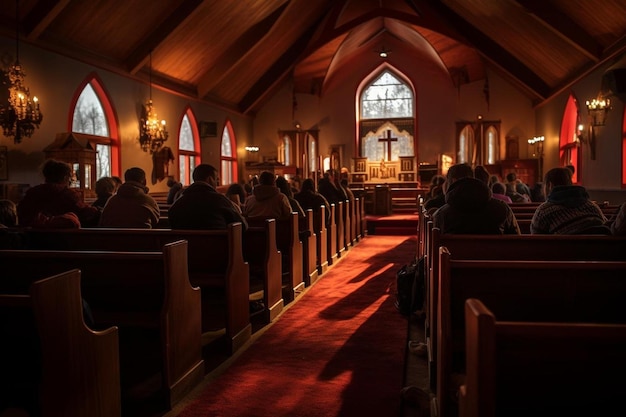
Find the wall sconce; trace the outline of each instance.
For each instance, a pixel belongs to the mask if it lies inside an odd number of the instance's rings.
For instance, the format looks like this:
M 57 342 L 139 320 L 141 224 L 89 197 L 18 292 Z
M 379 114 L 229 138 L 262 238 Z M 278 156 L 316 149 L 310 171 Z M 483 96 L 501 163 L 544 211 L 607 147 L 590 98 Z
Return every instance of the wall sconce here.
M 528 143 L 532 146 L 533 146 L 533 157 L 539 157 L 539 158 L 543 157 L 543 143 L 546 137 L 542 136 L 537 136 L 530 139 L 528 139 Z
M 245 149 L 248 152 L 259 152 L 260 148 L 257 146 L 246 146 Z
M 611 108 L 609 99 L 605 99 L 601 97 L 596 98 L 591 101 L 586 101 L 586 106 L 590 117 L 591 125 L 594 127 L 605 126 L 606 116 Z
M 582 124 L 578 125 L 577 138 L 578 142 L 586 144 L 589 146 L 591 160 L 596 160 L 596 130 L 605 125 L 606 117 L 611 108 L 609 99 L 604 99 L 601 95 L 599 97 L 585 103 L 588 111 L 589 119 L 589 123 L 586 130 Z

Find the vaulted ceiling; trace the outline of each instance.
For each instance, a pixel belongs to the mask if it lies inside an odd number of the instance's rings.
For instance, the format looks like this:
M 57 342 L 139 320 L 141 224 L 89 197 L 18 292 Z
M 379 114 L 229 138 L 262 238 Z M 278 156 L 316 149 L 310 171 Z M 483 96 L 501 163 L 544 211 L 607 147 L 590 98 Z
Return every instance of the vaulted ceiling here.
M 151 61 L 153 83 L 167 89 L 221 105 L 243 113 L 254 113 L 281 82 L 292 76 L 296 92 L 322 94 L 334 75 L 383 47 L 392 50 L 393 54 L 438 61 L 456 85 L 484 79 L 487 67 L 502 75 L 537 104 L 548 99 L 599 66 L 626 51 L 626 0 L 184 0 L 18 0 L 0 0 L 0 34 L 14 38 L 17 12 L 20 40 L 122 75 L 147 80 Z

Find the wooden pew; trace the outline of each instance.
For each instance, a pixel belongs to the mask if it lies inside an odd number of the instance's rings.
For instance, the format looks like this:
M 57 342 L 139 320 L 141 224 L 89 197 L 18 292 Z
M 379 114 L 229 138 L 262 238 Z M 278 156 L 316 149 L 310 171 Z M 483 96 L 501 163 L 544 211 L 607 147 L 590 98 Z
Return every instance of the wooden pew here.
M 360 241 L 364 236 L 363 231 L 364 211 L 363 202 L 363 198 L 355 196 L 355 205 L 354 210 L 355 212 L 354 225 L 356 241 Z
M 201 321 L 200 290 L 190 285 L 187 266 L 187 241 L 180 241 L 164 245 L 161 252 L 65 251 L 35 250 L 0 250 L 0 260 L 4 278 L 0 280 L 1 290 L 25 292 L 30 284 L 43 276 L 48 276 L 74 269 L 81 269 L 81 283 L 83 296 L 91 308 L 96 327 L 117 325 L 120 330 L 120 347 L 122 394 L 128 394 L 135 387 L 160 374 L 160 393 L 168 409 L 180 401 L 204 376 L 204 363 L 201 352 Z
M 328 231 L 326 227 L 326 207 L 321 205 L 318 209 L 313 211 L 314 229 L 316 236 L 316 265 L 318 272 L 318 277 L 327 271 L 329 265 L 328 260 L 328 254 L 327 249 L 328 239 L 327 235 Z
M 314 217 L 312 209 L 307 209 L 305 218 L 299 218 L 299 237 L 303 247 L 302 269 L 303 273 L 303 280 L 306 287 L 310 286 L 317 281 L 318 277 L 317 260 L 317 238 L 314 226 Z
M 533 416 L 555 416 L 559 415 L 578 416 L 622 415 L 626 413 L 623 397 L 626 387 L 624 376 L 626 372 L 626 324 L 559 323 L 502 321 L 478 299 L 468 299 L 465 304 L 466 354 L 466 379 L 460 390 L 460 417 Z
M 335 220 L 336 224 L 336 243 L 337 257 L 340 258 L 344 254 L 346 250 L 345 239 L 345 209 L 346 205 L 344 201 L 339 201 L 336 206 Z
M 275 219 L 266 219 L 261 226 L 249 226 L 243 235 L 242 248 L 244 258 L 249 266 L 250 293 L 261 292 L 261 298 L 265 306 L 262 312 L 265 324 L 271 322 L 283 311 L 284 301 L 282 297 L 281 254 L 277 247 L 276 224 Z
M 95 332 L 84 324 L 80 283 L 80 271 L 75 269 L 48 278 L 32 280 L 28 277 L 24 287 L 29 286 L 28 291 L 15 294 L 0 293 L 0 326 L 2 337 L 0 348 L 0 360 L 11 362 L 1 366 L 0 403 L 24 409 L 32 415 L 41 415 L 47 417 L 119 417 L 121 412 L 120 376 L 118 330 L 114 327 Z M 20 398 L 29 398 L 29 404 L 20 404 Z M 4 407 L 0 406 L 0 415 Z M 20 279 L 19 275 L 12 278 Z
M 551 321 L 597 323 L 626 323 L 626 310 L 623 306 L 626 289 L 626 262 L 602 261 L 539 261 L 454 260 L 445 246 L 439 249 L 440 262 L 437 325 L 436 387 L 434 405 L 440 417 L 455 416 L 455 398 L 459 387 L 455 383 L 459 375 L 465 375 L 465 331 L 464 308 L 467 298 L 480 298 L 500 319 L 508 321 Z
M 428 242 L 426 296 L 427 313 L 426 318 L 427 340 L 429 353 L 430 377 L 432 389 L 436 389 L 435 374 L 435 367 L 437 352 L 437 340 L 434 333 L 438 326 L 437 319 L 439 280 L 439 248 L 445 246 L 455 260 L 559 260 L 563 261 L 590 260 L 618 261 L 626 260 L 626 237 L 617 237 L 597 235 L 577 235 L 573 236 L 557 235 L 473 235 L 441 234 L 439 228 L 433 228 L 430 221 L 431 230 L 425 235 L 430 238 Z
M 598 260 L 613 261 L 626 260 L 626 237 L 618 237 L 598 235 L 476 235 L 442 234 L 438 228 L 432 228 L 430 234 L 429 252 L 434 255 L 429 256 L 429 266 L 426 286 L 428 290 L 427 296 L 429 305 L 427 316 L 431 328 L 436 329 L 439 267 L 439 247 L 443 246 L 447 247 L 454 260 L 475 260 L 479 259 L 506 260 Z
M 241 223 L 233 223 L 225 230 L 193 230 L 94 228 L 53 230 L 33 229 L 28 231 L 32 248 L 69 250 L 152 251 L 168 243 L 181 239 L 188 241 L 188 271 L 191 284 L 202 289 L 202 320 L 203 346 L 221 337 L 225 338 L 225 348 L 228 353 L 234 353 L 250 339 L 252 331 L 250 319 L 250 298 L 249 264 L 244 260 L 242 227 Z M 276 286 L 268 282 L 265 300 L 267 318 L 275 317 L 282 308 L 280 292 L 272 291 Z M 257 227 L 265 228 L 267 224 L 263 220 Z
M 343 225 L 343 232 L 344 236 L 343 240 L 344 248 L 344 252 L 348 252 L 353 245 L 353 239 L 351 235 L 351 231 L 352 215 L 351 213 L 353 204 L 348 200 L 343 201 L 343 210 L 344 214 Z
M 337 240 L 337 232 L 336 213 L 337 207 L 333 202 L 330 206 L 330 220 L 329 225 L 327 229 L 327 260 L 329 265 L 333 265 L 337 261 L 338 257 Z
M 300 239 L 299 232 L 298 213 L 292 212 L 289 219 L 285 220 L 276 220 L 276 237 L 277 247 L 281 254 L 282 258 L 282 269 L 283 297 L 284 301 L 288 303 L 294 300 L 296 296 L 300 294 L 305 286 L 303 279 L 303 245 Z M 257 217 L 251 217 L 247 219 L 249 226 L 260 225 L 265 221 L 265 218 Z

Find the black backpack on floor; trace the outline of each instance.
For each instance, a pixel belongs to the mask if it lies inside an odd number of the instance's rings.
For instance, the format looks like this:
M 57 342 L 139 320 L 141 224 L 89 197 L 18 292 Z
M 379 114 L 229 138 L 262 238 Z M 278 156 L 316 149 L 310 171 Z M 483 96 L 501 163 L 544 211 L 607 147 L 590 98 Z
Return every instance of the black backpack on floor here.
M 395 305 L 401 314 L 405 315 L 409 315 L 414 312 L 422 309 L 424 302 L 424 282 L 425 278 L 424 263 L 424 257 L 418 260 L 414 260 L 409 264 L 402 266 L 396 275 L 396 300 Z

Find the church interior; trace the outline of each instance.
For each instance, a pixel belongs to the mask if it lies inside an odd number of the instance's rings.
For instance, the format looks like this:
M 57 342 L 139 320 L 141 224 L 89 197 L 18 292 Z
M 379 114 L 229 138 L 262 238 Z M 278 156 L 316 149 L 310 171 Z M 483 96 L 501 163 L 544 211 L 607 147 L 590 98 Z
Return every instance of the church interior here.
M 359 278 L 381 275 L 396 285 L 396 268 L 416 257 L 427 257 L 429 243 L 420 202 L 435 175 L 445 175 L 451 165 L 464 163 L 483 167 L 503 180 L 511 172 L 530 187 L 543 182 L 546 172 L 555 167 L 573 166 L 572 182 L 585 188 L 591 199 L 612 210 L 626 201 L 626 0 L 0 0 L 0 199 L 19 204 L 26 190 L 43 182 L 41 166 L 48 158 L 68 162 L 74 171 L 71 184 L 87 203 L 93 201 L 98 178 L 122 177 L 129 168 L 143 168 L 149 192 L 161 204 L 169 191 L 168 179 L 189 185 L 193 183 L 193 169 L 203 163 L 218 168 L 218 191 L 225 192 L 230 183 L 251 184 L 266 170 L 300 185 L 306 178 L 316 183 L 329 171 L 346 180 L 357 199 L 333 212 L 332 227 L 322 233 L 311 220 L 307 236 L 278 249 L 270 237 L 264 275 L 282 275 L 276 289 L 263 282 L 261 328 L 279 317 L 287 323 L 325 276 L 346 279 L 362 266 Z M 115 258 L 93 256 L 84 274 L 99 276 L 114 262 L 129 263 L 129 276 L 193 265 L 205 255 L 191 249 L 208 244 L 219 254 L 214 256 L 237 264 L 207 275 L 234 276 L 255 269 L 244 245 L 264 248 L 269 236 L 282 235 L 278 226 L 268 222 L 250 228 L 259 233 L 257 245 L 242 239 L 241 225 L 229 226 L 228 231 L 175 234 L 189 243 L 189 254 L 170 240 L 174 234 L 112 232 L 109 236 L 87 230 L 72 237 L 86 251 L 113 251 L 137 244 Z M 149 381 L 166 389 L 156 410 L 124 409 L 124 397 L 101 417 L 192 417 L 206 415 L 206 403 L 185 408 L 193 401 L 186 396 L 209 378 L 202 371 L 212 366 L 223 373 L 223 365 L 209 363 L 206 350 L 193 357 L 175 350 L 189 337 L 167 324 L 192 319 L 181 326 L 202 325 L 202 348 L 209 346 L 199 294 L 185 287 L 176 303 L 180 316 L 165 309 L 132 319 L 151 321 L 150 340 L 159 342 L 161 381 Z M 431 373 L 439 370 L 436 354 L 430 351 L 425 359 L 402 360 L 404 383 L 432 389 L 426 406 L 417 401 L 389 415 L 455 417 Z M 238 305 L 237 315 L 229 309 L 219 340 L 227 340 L 229 356 L 258 339 L 262 348 L 275 349 L 248 318 L 254 291 L 229 286 L 219 294 Z M 567 261 L 600 257 L 610 278 L 624 273 L 623 244 L 604 246 L 608 239 L 572 239 Z M 368 403 L 361 391 L 342 397 L 344 409 L 316 410 L 314 406 L 304 414 L 257 414 L 226 412 L 237 404 L 225 404 L 215 415 L 358 416 L 347 411 L 350 404 L 364 413 L 390 411 Z M 406 323 L 409 339 L 432 339 L 438 332 L 415 318 L 398 316 L 402 349 L 407 349 Z M 349 325 L 350 305 L 317 305 L 316 319 L 328 319 L 325 330 Z M 46 250 L 27 258 L 22 267 L 39 274 L 41 265 L 61 263 Z M 98 369 L 99 376 L 120 378 L 114 375 L 129 357 L 114 358 L 111 367 Z M 0 317 L 5 309 L 30 303 L 0 294 Z M 537 244 L 535 252 L 524 236 L 517 244 L 537 257 L 552 241 Z M 0 275 L 19 257 L 0 249 Z M 264 395 L 259 386 L 240 386 L 237 395 Z M 369 321 L 352 329 L 362 347 Z M 286 273 L 283 254 L 300 244 L 297 255 L 290 252 L 292 263 Z M 368 293 L 362 312 L 383 301 Z M 132 249 L 151 251 L 141 263 L 131 255 Z M 570 266 L 559 265 L 564 276 L 583 274 Z M 77 271 L 66 272 L 76 288 Z M 161 293 L 160 281 L 149 294 Z M 348 363 L 354 350 L 340 357 Z M 3 413 L 0 400 L 0 417 L 23 415 Z M 380 237 L 368 244 L 365 236 Z M 325 297 L 337 296 L 331 287 Z M 384 323 L 376 331 L 390 331 Z
M 530 1 L 476 2 L 449 0 L 431 2 L 410 0 L 328 1 L 277 0 L 218 6 L 209 1 L 183 0 L 161 4 L 140 0 L 120 4 L 5 0 L 1 11 L 0 44 L 5 72 L 19 62 L 30 106 L 38 109 L 18 134 L 8 121 L 7 90 L 3 90 L 3 136 L 0 142 L 2 196 L 17 199 L 24 188 L 41 182 L 38 168 L 47 155 L 62 155 L 70 147 L 97 149 L 95 165 L 77 179 L 80 190 L 89 193 L 100 174 L 121 176 L 126 168 L 137 166 L 152 174 L 151 191 L 167 192 L 165 173 L 190 183 L 190 166 L 200 161 L 220 166 L 222 184 L 247 181 L 261 169 L 270 168 L 286 176 L 313 177 L 331 168 L 348 173 L 352 187 L 362 188 L 383 183 L 417 189 L 451 163 L 483 164 L 500 176 L 514 170 L 528 182 L 538 181 L 549 168 L 573 163 L 578 169 L 577 183 L 585 186 L 598 201 L 623 201 L 624 172 L 624 116 L 625 18 L 623 2 L 557 1 L 539 5 Z M 80 107 L 93 99 L 98 115 L 91 124 L 80 118 Z M 380 84 L 396 83 L 397 98 L 380 97 Z M 149 119 L 166 131 L 146 136 L 145 120 Z M 600 120 L 589 102 L 609 100 Z M 74 144 L 54 142 L 74 132 Z

